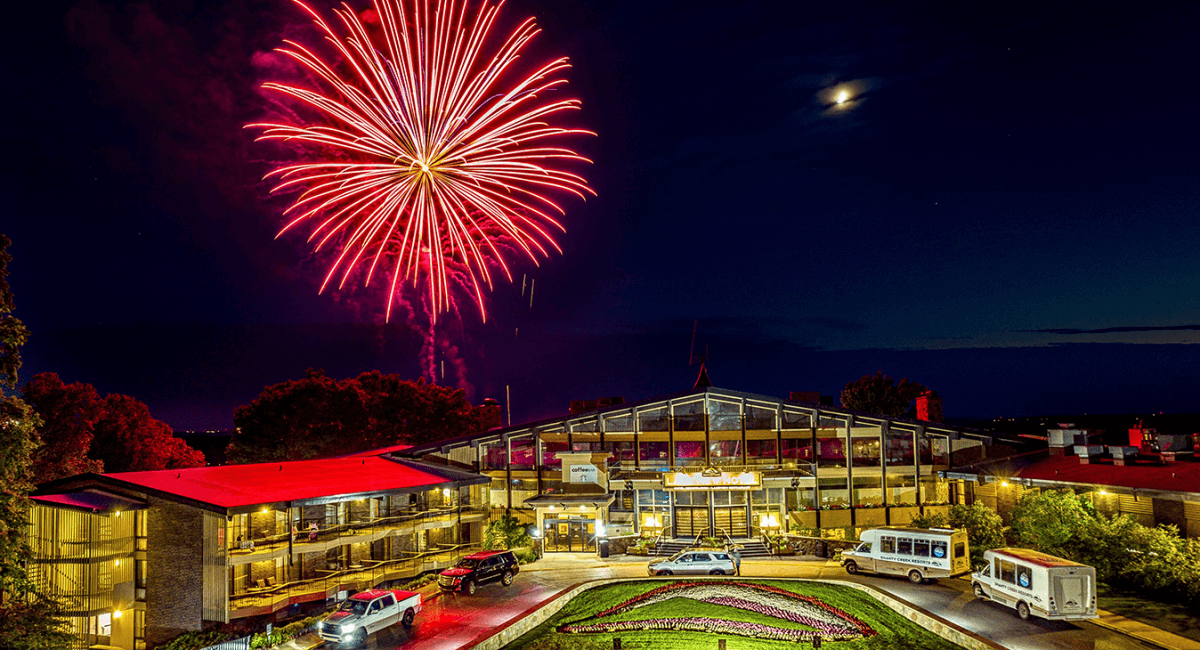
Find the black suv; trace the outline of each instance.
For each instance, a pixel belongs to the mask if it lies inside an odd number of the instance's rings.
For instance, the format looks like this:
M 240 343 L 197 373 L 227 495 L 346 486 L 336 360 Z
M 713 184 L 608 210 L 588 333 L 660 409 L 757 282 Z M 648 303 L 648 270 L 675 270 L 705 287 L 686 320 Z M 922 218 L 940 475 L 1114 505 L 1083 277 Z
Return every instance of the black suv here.
M 439 574 L 438 585 L 444 591 L 452 592 L 461 591 L 469 595 L 474 595 L 478 584 L 498 579 L 505 586 L 511 585 L 515 576 L 519 571 L 519 564 L 513 552 L 509 550 L 485 551 L 463 557 L 454 568 L 446 569 Z

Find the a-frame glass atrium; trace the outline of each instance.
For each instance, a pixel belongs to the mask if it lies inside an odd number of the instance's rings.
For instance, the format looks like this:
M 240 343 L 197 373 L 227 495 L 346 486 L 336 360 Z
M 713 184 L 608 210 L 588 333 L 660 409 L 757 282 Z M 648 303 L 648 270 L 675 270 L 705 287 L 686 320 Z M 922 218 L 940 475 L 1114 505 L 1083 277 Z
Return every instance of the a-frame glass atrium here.
M 962 484 L 940 479 L 937 472 L 985 456 L 992 439 L 983 433 L 936 423 L 881 416 L 715 388 L 701 388 L 690 392 L 631 404 L 621 404 L 412 448 L 398 453 L 485 474 L 491 478 L 489 500 L 493 508 L 510 511 L 544 533 L 547 551 L 592 551 L 598 528 L 611 536 L 644 532 L 673 539 L 700 536 L 756 537 L 762 532 L 796 532 L 854 539 L 858 528 L 906 524 L 919 512 L 968 501 Z

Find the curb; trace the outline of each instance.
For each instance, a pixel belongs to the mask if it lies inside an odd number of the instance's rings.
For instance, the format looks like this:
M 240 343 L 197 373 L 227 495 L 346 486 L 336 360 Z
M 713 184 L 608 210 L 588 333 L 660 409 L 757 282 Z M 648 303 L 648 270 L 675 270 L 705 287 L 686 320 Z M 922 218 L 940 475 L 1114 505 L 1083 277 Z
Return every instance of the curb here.
M 1200 642 L 1168 632 L 1141 622 L 1141 624 L 1170 636 L 1177 640 L 1173 643 L 1168 643 L 1137 632 L 1125 629 L 1118 625 L 1103 620 L 1104 616 L 1088 621 L 1096 625 L 1130 638 L 1167 650 L 1195 650 L 1200 649 Z M 1102 612 L 1108 616 L 1130 620 L 1110 612 Z M 1183 641 L 1187 645 L 1180 645 L 1177 641 Z M 1099 613 L 1104 610 L 1098 610 Z

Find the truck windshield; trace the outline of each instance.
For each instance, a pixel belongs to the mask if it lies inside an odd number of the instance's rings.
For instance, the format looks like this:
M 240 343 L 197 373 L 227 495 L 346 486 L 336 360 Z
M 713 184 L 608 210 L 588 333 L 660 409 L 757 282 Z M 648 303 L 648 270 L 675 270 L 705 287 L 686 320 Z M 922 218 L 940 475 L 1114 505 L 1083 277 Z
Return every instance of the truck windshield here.
M 457 568 L 475 569 L 478 565 L 478 560 L 463 558 L 456 564 Z
M 356 615 L 363 615 L 367 609 L 367 603 L 359 600 L 346 600 L 338 609 L 338 611 L 346 612 L 350 612 Z
M 871 552 L 871 542 L 863 542 L 856 548 L 856 552 L 864 553 L 869 555 Z

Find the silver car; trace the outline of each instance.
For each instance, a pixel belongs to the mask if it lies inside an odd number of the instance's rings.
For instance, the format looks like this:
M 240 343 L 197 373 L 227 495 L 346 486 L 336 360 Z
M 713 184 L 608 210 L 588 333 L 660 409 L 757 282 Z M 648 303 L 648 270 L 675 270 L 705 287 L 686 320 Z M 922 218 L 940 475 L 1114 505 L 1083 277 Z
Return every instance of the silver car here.
M 652 560 L 648 566 L 648 575 L 735 575 L 737 571 L 735 561 L 731 554 L 725 551 L 699 551 L 691 550 L 678 553 L 668 558 Z

